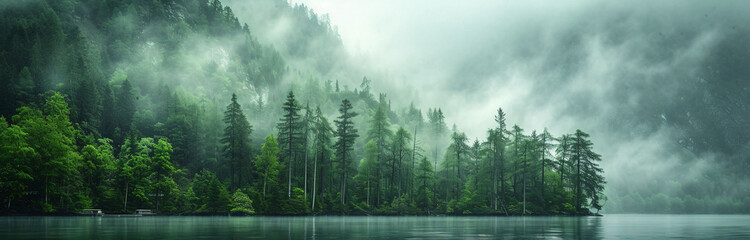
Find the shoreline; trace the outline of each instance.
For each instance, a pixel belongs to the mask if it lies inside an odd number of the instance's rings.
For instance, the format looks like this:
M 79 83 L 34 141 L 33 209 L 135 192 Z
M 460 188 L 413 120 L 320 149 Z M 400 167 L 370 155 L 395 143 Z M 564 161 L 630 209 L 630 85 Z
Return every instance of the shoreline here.
M 317 216 L 324 217 L 601 217 L 605 216 L 601 214 L 577 215 L 555 215 L 549 214 L 541 215 L 537 214 L 521 215 L 489 214 L 464 214 L 460 215 L 438 214 L 434 215 L 406 214 L 330 214 L 312 214 L 294 215 L 272 214 L 240 214 L 234 215 L 226 213 L 227 214 L 154 214 L 150 215 L 128 214 L 119 213 L 96 215 L 89 215 L 73 213 L 60 213 L 56 214 L 0 214 L 3 217 L 319 217 Z

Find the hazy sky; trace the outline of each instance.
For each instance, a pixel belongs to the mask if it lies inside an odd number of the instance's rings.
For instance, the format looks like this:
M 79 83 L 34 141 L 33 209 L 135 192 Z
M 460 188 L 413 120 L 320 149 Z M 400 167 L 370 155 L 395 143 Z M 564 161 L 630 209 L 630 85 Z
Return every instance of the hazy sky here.
M 456 123 L 471 136 L 482 137 L 486 128 L 490 125 L 496 108 L 516 99 L 511 95 L 523 94 L 521 87 L 526 84 L 521 81 L 503 81 L 512 85 L 507 87 L 490 86 L 491 92 L 466 91 L 471 87 L 477 87 L 488 90 L 487 86 L 473 86 L 472 82 L 487 82 L 487 79 L 457 79 L 455 74 L 464 63 L 494 44 L 503 42 L 504 35 L 517 33 L 520 24 L 530 21 L 539 21 L 539 13 L 525 11 L 529 15 L 518 15 L 518 10 L 542 5 L 536 4 L 521 6 L 508 2 L 494 1 L 480 1 L 470 4 L 460 1 L 325 1 L 306 0 L 298 2 L 308 5 L 320 14 L 329 14 L 332 24 L 337 26 L 346 47 L 351 54 L 367 59 L 374 68 L 390 73 L 393 79 L 375 79 L 376 90 L 386 92 L 392 95 L 402 89 L 388 89 L 393 81 L 399 82 L 398 87 L 410 87 L 419 89 L 419 96 L 412 96 L 423 108 L 432 107 L 442 107 L 446 113 L 449 124 Z M 559 7 L 563 9 L 568 7 L 559 6 L 542 9 L 547 14 L 554 14 L 560 10 L 548 11 Z M 490 84 L 500 82 L 489 80 Z M 455 83 L 462 83 L 458 87 Z
M 350 0 L 292 0 L 307 5 L 319 14 L 328 14 L 332 25 L 336 26 L 348 51 L 370 66 L 386 73 L 386 79 L 373 79 L 375 91 L 388 93 L 393 98 L 415 101 L 420 108 L 441 107 L 446 114 L 448 124 L 455 123 L 472 138 L 485 139 L 487 129 L 493 125 L 493 115 L 499 106 L 506 110 L 509 127 L 516 123 L 530 132 L 548 127 L 554 135 L 573 132 L 578 128 L 590 133 L 595 144 L 595 150 L 603 155 L 606 174 L 611 185 L 635 185 L 672 172 L 680 172 L 679 176 L 668 176 L 677 181 L 694 179 L 714 157 L 710 154 L 690 155 L 678 147 L 676 138 L 683 133 L 666 123 L 669 109 L 659 107 L 679 105 L 681 87 L 703 81 L 710 56 L 737 31 L 747 31 L 749 1 L 723 1 L 719 4 L 703 1 L 519 1 L 386 1 Z M 685 160 L 685 156 L 702 161 Z
M 676 32 L 669 26 L 676 23 L 688 24 L 695 19 L 687 15 L 717 14 L 716 8 L 708 6 L 679 7 L 669 1 L 649 2 L 601 3 L 597 1 L 567 1 L 563 3 L 542 1 L 396 1 L 298 0 L 321 14 L 328 14 L 333 25 L 337 26 L 346 47 L 353 55 L 366 59 L 368 64 L 389 74 L 388 79 L 374 79 L 376 90 L 398 96 L 398 92 L 408 88 L 418 88 L 418 96 L 411 96 L 422 108 L 443 107 L 449 124 L 456 123 L 472 137 L 483 137 L 497 107 L 505 107 L 510 123 L 533 129 L 548 127 L 567 132 L 581 127 L 580 120 L 557 115 L 561 101 L 573 94 L 579 97 L 589 94 L 596 115 L 615 107 L 598 101 L 610 91 L 615 81 L 624 79 L 621 67 L 637 68 L 645 65 L 649 52 L 663 43 L 650 42 L 649 35 Z M 682 40 L 689 45 L 677 50 L 685 52 L 688 58 L 701 58 L 707 48 L 721 36 L 708 30 L 696 32 Z M 547 81 L 558 83 L 567 81 L 560 93 L 550 94 Z M 655 59 L 664 67 L 673 67 L 675 58 Z M 649 64 L 643 71 L 662 72 L 674 69 L 658 69 Z M 549 94 L 547 98 L 540 98 L 538 94 Z

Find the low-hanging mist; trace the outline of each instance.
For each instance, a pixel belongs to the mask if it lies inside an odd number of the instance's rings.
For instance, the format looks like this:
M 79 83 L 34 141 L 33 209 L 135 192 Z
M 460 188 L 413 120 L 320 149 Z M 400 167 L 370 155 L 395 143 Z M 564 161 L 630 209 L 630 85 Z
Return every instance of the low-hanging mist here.
M 747 100 L 750 95 L 747 65 L 750 56 L 745 11 L 750 5 L 741 1 L 727 1 L 719 3 L 664 1 L 657 2 L 637 1 L 606 3 L 595 1 L 579 1 L 554 3 L 537 1 L 523 2 L 499 1 L 445 2 L 411 1 L 407 2 L 331 1 L 301 1 L 321 13 L 328 13 L 332 24 L 337 25 L 347 49 L 387 75 L 375 81 L 376 90 L 399 96 L 412 96 L 420 106 L 442 106 L 448 122 L 456 124 L 473 138 L 482 139 L 493 122 L 493 109 L 503 107 L 508 114 L 508 121 L 539 130 L 546 127 L 553 133 L 567 133 L 579 128 L 590 132 L 604 158 L 603 165 L 608 181 L 609 205 L 604 209 L 614 212 L 713 212 L 750 196 L 746 188 L 748 164 Z M 721 206 L 697 204 L 695 198 L 704 198 Z
M 0 4 L 0 83 L 8 87 L 0 89 L 0 200 L 7 205 L 0 214 L 68 212 L 100 207 L 109 213 L 152 207 L 169 214 L 253 213 L 272 214 L 554 214 L 589 215 L 589 208 L 611 212 L 734 213 L 750 210 L 750 177 L 750 133 L 749 28 L 744 25 L 746 2 L 728 1 L 717 4 L 678 1 L 605 3 L 579 0 L 565 3 L 492 1 L 450 2 L 408 1 L 165 0 L 71 1 L 31 0 Z M 570 150 L 563 143 L 575 137 L 578 156 L 584 155 L 584 193 L 573 177 Z M 599 152 L 605 179 L 596 165 Z M 360 133 L 346 136 L 344 128 Z M 60 143 L 52 148 L 44 142 Z

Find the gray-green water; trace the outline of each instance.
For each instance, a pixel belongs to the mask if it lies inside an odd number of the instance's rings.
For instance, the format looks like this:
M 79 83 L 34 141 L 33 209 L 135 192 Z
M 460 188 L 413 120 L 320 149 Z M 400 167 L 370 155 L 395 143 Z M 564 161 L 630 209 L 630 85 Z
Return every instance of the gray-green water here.
M 105 217 L 0 217 L 0 239 L 42 239 L 46 238 L 63 239 L 195 239 L 354 239 L 370 238 L 385 239 L 420 238 L 432 239 L 439 238 L 457 239 L 532 238 L 597 239 L 662 239 L 671 238 L 750 239 L 750 216 L 746 215 L 607 215 L 603 217 L 340 217 L 334 216 L 312 217 L 135 217 L 127 218 Z

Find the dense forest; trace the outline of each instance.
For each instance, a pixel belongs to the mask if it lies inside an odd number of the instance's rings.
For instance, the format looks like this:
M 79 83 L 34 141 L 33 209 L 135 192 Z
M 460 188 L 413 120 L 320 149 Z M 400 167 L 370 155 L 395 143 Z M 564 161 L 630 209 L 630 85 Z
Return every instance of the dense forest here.
M 520 61 L 538 58 L 536 71 L 544 84 L 512 106 L 492 106 L 482 122 L 494 122 L 484 134 L 476 134 L 477 127 L 449 124 L 443 111 L 457 108 L 457 104 L 425 102 L 417 92 L 384 87 L 396 81 L 418 81 L 381 73 L 349 56 L 337 31 L 326 15 L 318 15 L 306 6 L 281 0 L 238 1 L 194 0 L 33 0 L 0 2 L 0 123 L 0 214 L 63 214 L 96 207 L 109 213 L 130 212 L 137 208 L 151 208 L 165 214 L 201 214 L 233 212 L 278 214 L 584 214 L 588 211 L 666 213 L 747 213 L 750 209 L 750 194 L 747 189 L 747 118 L 747 52 L 735 50 L 747 40 L 746 28 L 731 22 L 697 20 L 686 28 L 663 20 L 634 28 L 622 12 L 601 19 L 604 23 L 561 30 L 560 39 L 549 44 L 530 31 L 532 42 L 517 48 L 489 46 L 459 65 L 449 86 L 502 86 L 486 84 L 498 67 L 514 63 L 487 61 L 499 53 Z M 604 56 L 638 59 L 634 62 L 608 58 L 614 68 L 617 63 L 660 66 L 658 72 L 622 70 L 626 76 L 607 76 L 612 92 L 567 91 L 585 69 L 586 36 L 602 36 L 602 48 L 644 54 Z M 528 121 L 531 114 L 552 115 L 554 135 L 539 126 L 525 131 L 503 119 L 505 110 L 517 125 L 541 126 Z M 636 43 L 606 40 L 624 36 L 638 35 Z M 450 119 L 470 118 L 447 111 Z M 544 101 L 566 103 L 553 108 Z M 582 127 L 593 136 L 573 130 Z M 536 54 L 528 47 L 542 46 Z M 665 48 L 652 52 L 651 45 Z M 495 95 L 508 93 L 499 88 Z M 695 40 L 674 44 L 685 38 Z
M 593 144 L 584 130 L 554 136 L 545 129 L 528 131 L 506 122 L 506 114 L 499 105 L 485 138 L 471 140 L 455 125 L 449 128 L 441 107 L 431 107 L 424 112 L 413 104 L 403 109 L 394 108 L 387 94 L 373 92 L 373 80 L 358 74 L 358 68 L 345 62 L 338 33 L 323 19 L 306 7 L 277 0 L 266 1 L 277 10 L 263 14 L 292 16 L 299 33 L 277 46 L 262 43 L 248 24 L 241 24 L 231 9 L 217 0 L 79 0 L 57 1 L 34 0 L 0 4 L 0 105 L 0 198 L 3 214 L 64 214 L 97 207 L 108 213 L 123 213 L 146 208 L 165 214 L 431 214 L 573 215 L 597 213 L 606 203 L 601 156 L 593 151 Z

